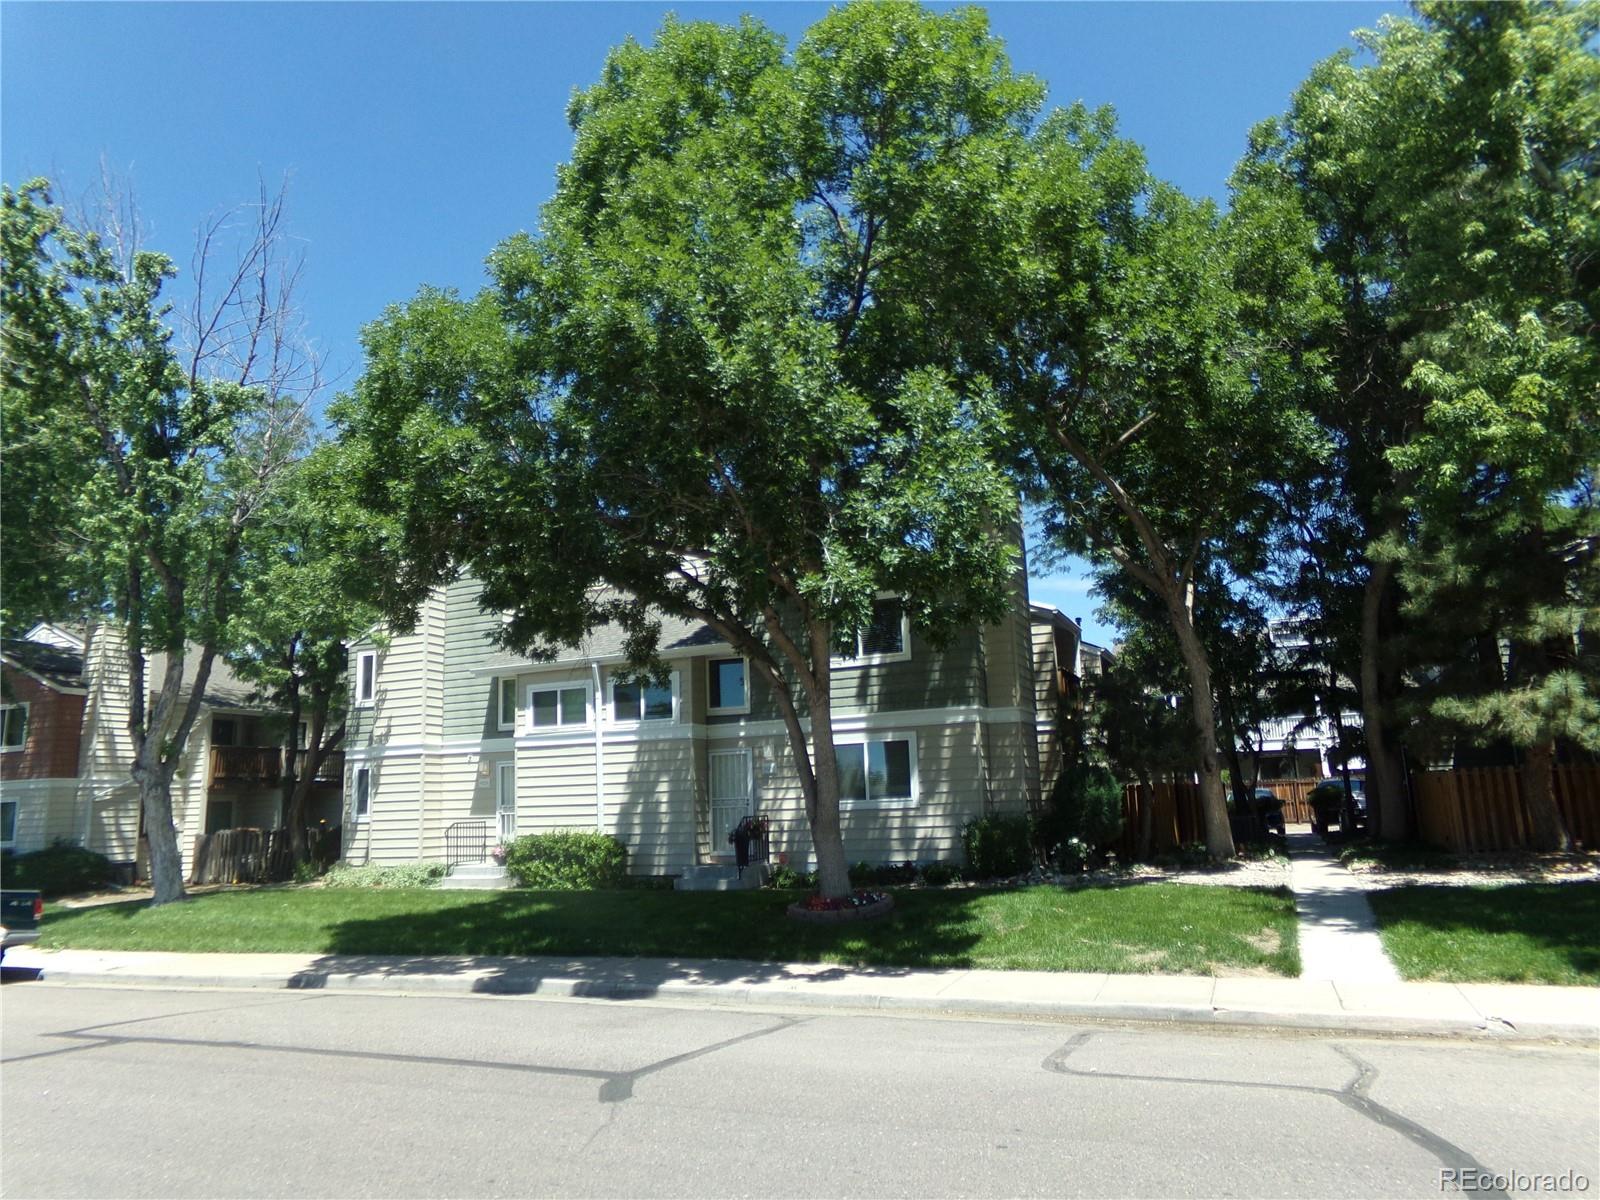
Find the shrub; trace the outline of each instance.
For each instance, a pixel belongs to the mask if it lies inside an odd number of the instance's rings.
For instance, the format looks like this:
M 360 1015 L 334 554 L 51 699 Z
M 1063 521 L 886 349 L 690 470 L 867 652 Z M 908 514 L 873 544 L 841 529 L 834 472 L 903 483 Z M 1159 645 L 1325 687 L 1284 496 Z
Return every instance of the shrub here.
M 611 835 L 581 830 L 559 830 L 516 838 L 507 848 L 506 869 L 523 886 L 544 890 L 586 890 L 627 886 L 627 848 Z
M 1124 820 L 1124 788 L 1109 771 L 1101 767 L 1077 765 L 1065 771 L 1053 789 L 1050 808 L 1041 824 L 1040 840 L 1047 854 L 1066 868 L 1078 869 L 1116 842 L 1122 831 Z M 1075 838 L 1079 846 L 1064 851 Z
M 963 828 L 962 837 L 970 877 L 980 879 L 1015 875 L 1027 870 L 1032 861 L 1032 822 L 1024 815 L 990 814 L 969 820 Z
M 936 862 L 928 864 L 922 868 L 921 876 L 924 884 L 931 887 L 942 887 L 960 879 L 961 875 L 960 869 L 953 864 Z
M 38 890 L 45 898 L 88 891 L 109 883 L 116 876 L 116 869 L 104 855 L 64 841 L 59 841 L 44 849 L 20 855 L 7 853 L 0 857 L 0 875 L 5 887 Z
M 324 876 L 325 886 L 335 888 L 421 888 L 436 887 L 448 872 L 448 867 L 441 863 L 410 863 L 396 866 L 335 864 Z
M 769 878 L 769 886 L 778 889 L 792 890 L 814 888 L 816 884 L 816 874 L 812 872 L 799 871 L 785 864 L 781 864 L 772 868 Z
M 890 886 L 910 884 L 916 880 L 918 875 L 915 863 L 885 864 L 873 865 L 860 861 L 849 869 L 850 882 L 854 886 Z

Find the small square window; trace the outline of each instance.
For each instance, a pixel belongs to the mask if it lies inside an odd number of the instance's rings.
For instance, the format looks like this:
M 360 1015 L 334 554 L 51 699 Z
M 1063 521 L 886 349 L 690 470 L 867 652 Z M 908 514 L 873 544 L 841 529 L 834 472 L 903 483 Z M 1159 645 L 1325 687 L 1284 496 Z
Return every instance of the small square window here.
M 674 691 L 672 684 L 661 685 L 652 681 L 614 680 L 612 684 L 612 720 L 616 723 L 632 723 L 640 721 L 671 720 L 674 715 L 673 695 Z
M 875 739 L 836 745 L 841 804 L 847 807 L 904 806 L 915 802 L 914 742 L 908 737 Z
M 25 747 L 27 739 L 28 705 L 24 703 L 0 706 L 0 748 L 10 751 L 20 750 Z
M 897 598 L 889 597 L 875 600 L 867 627 L 852 634 L 847 631 L 843 634 L 835 660 L 839 665 L 850 666 L 874 662 L 897 661 L 909 658 L 907 616 L 903 602 Z
M 530 717 L 532 729 L 542 729 L 586 725 L 589 721 L 587 689 L 581 686 L 569 687 L 530 688 Z
M 708 665 L 708 709 L 713 710 L 748 711 L 748 696 L 745 659 L 740 658 L 709 660 Z

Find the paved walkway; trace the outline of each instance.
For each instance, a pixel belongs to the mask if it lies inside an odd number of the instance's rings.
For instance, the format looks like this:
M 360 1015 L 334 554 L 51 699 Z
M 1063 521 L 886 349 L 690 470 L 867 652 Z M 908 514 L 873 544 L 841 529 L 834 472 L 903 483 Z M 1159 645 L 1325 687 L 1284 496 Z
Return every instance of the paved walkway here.
M 12 980 L 95 985 L 309 989 L 410 994 L 489 994 L 741 1006 L 765 1009 L 916 1011 L 945 1016 L 1042 1017 L 1428 1035 L 1472 1035 L 1600 1041 L 1600 988 L 1495 984 L 1399 983 L 974 970 L 931 971 L 717 960 L 524 957 L 453 957 L 56 951 L 17 948 L 7 953 L 6 976 Z
M 1330 854 L 1322 840 L 1310 832 L 1291 832 L 1287 837 L 1290 860 L 1290 886 L 1295 895 L 1303 980 L 1352 984 L 1398 984 L 1401 978 L 1383 949 L 1373 912 L 1360 882 Z

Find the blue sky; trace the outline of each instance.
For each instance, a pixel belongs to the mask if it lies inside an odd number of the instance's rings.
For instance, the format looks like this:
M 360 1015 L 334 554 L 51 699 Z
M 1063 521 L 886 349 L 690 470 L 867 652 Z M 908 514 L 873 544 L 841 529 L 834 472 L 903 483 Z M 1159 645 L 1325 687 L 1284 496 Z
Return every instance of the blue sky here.
M 348 382 L 359 371 L 359 328 L 425 283 L 476 290 L 487 252 L 506 235 L 532 227 L 571 145 L 564 109 L 572 89 L 595 80 L 608 47 L 630 36 L 647 41 L 668 10 L 687 18 L 732 20 L 749 11 L 793 40 L 827 8 L 810 4 L 591 4 L 43 3 L 8 0 L 0 6 L 0 174 L 11 185 L 46 174 L 76 193 L 98 178 L 101 159 L 133 181 L 152 246 L 186 263 L 197 223 L 210 212 L 252 196 L 258 176 L 291 180 L 288 224 L 307 252 L 302 307 L 332 374 Z M 1313 62 L 1350 44 L 1349 34 L 1401 6 L 1375 3 L 1008 3 L 989 6 L 991 22 L 1018 66 L 1050 84 L 1050 104 L 1112 104 L 1126 133 L 1146 146 L 1155 171 L 1192 193 L 1221 196 L 1251 123 L 1280 111 Z M 1069 571 L 1034 581 L 1032 594 L 1086 620 L 1090 638 L 1114 638 L 1096 623 L 1083 581 Z

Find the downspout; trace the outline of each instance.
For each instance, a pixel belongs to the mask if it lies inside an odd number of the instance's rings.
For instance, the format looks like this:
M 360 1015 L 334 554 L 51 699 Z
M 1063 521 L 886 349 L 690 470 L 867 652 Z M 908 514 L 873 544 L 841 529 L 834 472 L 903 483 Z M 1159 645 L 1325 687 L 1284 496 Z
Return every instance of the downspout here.
M 594 701 L 593 721 L 594 733 L 596 831 L 603 834 L 605 820 L 603 732 L 601 723 L 602 701 L 600 669 L 598 662 L 591 662 L 591 677 Z

